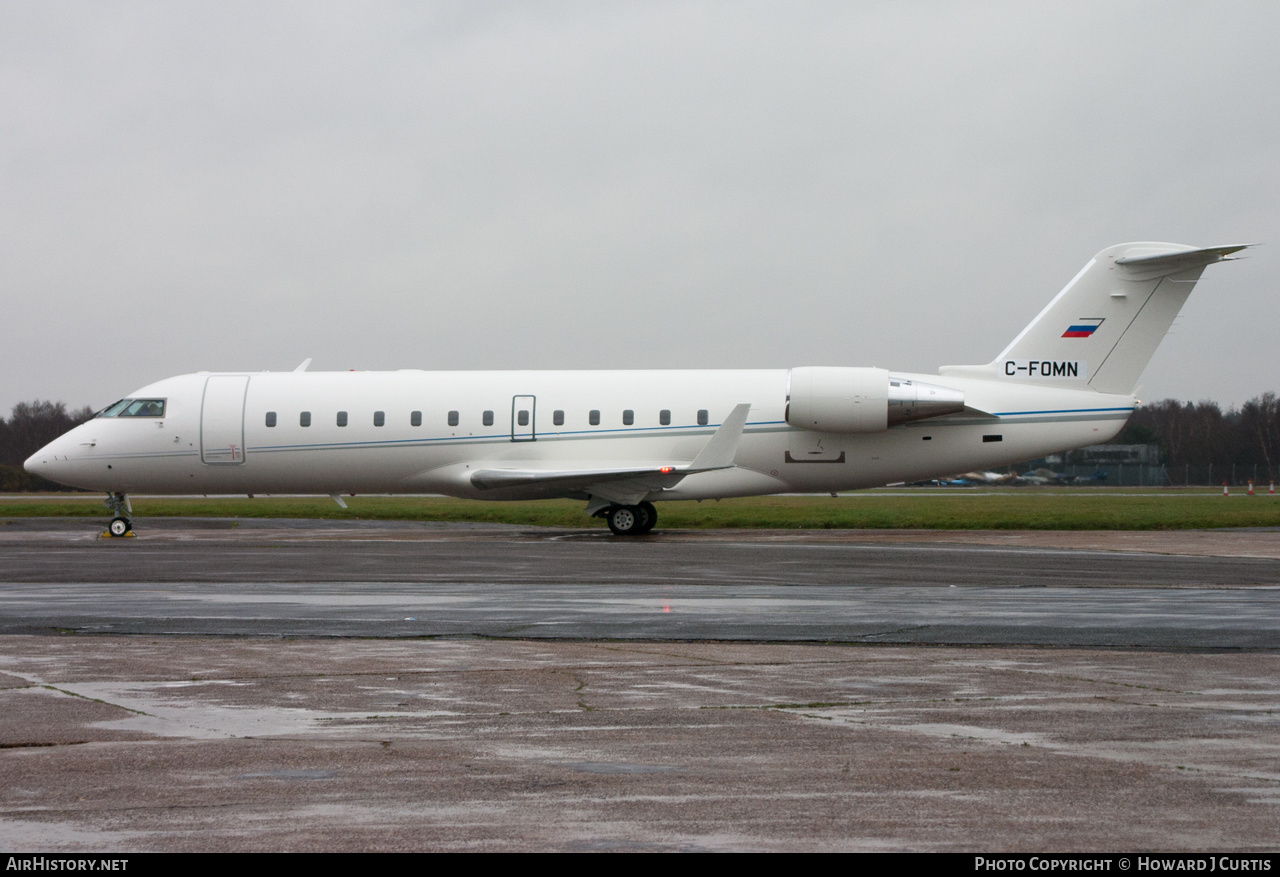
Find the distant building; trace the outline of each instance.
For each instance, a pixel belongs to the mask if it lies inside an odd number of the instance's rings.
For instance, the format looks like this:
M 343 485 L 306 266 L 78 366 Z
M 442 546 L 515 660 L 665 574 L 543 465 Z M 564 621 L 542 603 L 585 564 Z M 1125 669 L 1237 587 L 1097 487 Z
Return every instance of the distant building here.
M 1075 465 L 1080 466 L 1105 466 L 1123 464 L 1158 466 L 1160 462 L 1159 444 L 1152 443 L 1127 445 L 1113 444 L 1096 445 L 1044 457 L 1044 463 L 1049 466 Z

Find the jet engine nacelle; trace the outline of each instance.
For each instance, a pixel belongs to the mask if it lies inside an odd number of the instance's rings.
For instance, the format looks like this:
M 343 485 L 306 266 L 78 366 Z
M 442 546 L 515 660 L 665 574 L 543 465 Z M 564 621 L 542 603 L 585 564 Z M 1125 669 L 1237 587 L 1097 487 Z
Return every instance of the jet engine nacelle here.
M 869 433 L 882 431 L 904 423 L 964 412 L 964 395 L 962 391 L 918 381 L 891 376 L 887 370 L 867 367 L 800 367 L 789 370 L 789 385 L 786 419 L 790 425 L 809 430 L 838 433 Z

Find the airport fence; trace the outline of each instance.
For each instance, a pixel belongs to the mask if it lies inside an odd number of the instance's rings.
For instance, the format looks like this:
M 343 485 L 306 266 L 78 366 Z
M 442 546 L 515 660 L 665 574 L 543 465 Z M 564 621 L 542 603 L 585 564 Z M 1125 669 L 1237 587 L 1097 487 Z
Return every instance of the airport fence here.
M 1247 464 L 1216 465 L 1210 464 L 1173 466 L 1130 463 L 1111 463 L 1107 464 L 1068 464 L 1060 468 L 1061 474 L 1087 480 L 1078 483 L 1093 483 L 1099 486 L 1220 486 L 1224 484 L 1234 487 L 1245 487 L 1251 481 L 1257 489 L 1267 489 L 1274 478 L 1265 465 Z

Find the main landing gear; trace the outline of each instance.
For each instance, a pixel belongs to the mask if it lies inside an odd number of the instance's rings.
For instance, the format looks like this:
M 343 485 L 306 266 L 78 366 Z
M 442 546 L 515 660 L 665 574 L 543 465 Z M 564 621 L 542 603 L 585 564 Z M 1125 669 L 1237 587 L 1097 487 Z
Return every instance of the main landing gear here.
M 132 536 L 132 510 L 127 495 L 123 493 L 109 493 L 104 504 L 114 515 L 104 536 L 121 537 Z
M 636 505 L 612 505 L 600 512 L 605 518 L 610 530 L 616 535 L 623 536 L 641 535 L 653 529 L 657 519 L 656 509 L 651 502 L 643 501 Z

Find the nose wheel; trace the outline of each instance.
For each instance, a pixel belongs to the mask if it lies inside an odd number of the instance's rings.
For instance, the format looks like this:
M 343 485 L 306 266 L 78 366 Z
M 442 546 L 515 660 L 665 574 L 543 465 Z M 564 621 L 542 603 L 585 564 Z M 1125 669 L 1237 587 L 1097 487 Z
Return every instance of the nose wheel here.
M 132 510 L 127 495 L 122 493 L 110 493 L 104 503 L 104 504 L 114 515 L 104 536 L 118 538 L 132 535 Z

